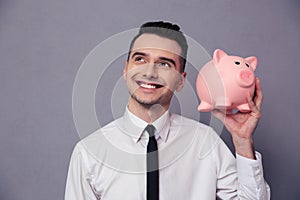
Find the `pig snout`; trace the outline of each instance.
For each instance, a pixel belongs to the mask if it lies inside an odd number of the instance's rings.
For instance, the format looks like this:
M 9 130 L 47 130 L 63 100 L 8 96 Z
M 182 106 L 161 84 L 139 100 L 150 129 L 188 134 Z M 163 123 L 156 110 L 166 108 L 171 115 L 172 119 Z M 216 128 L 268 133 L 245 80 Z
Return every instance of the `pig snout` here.
M 254 79 L 255 79 L 253 71 L 246 69 L 242 69 L 244 70 L 240 70 L 237 74 L 237 83 L 242 87 L 249 87 L 254 83 Z

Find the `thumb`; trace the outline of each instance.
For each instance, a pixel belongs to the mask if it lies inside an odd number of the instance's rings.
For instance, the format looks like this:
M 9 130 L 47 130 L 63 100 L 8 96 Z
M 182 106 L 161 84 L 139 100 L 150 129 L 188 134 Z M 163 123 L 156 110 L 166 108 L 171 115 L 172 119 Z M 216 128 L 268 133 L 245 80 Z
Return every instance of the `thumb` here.
M 220 120 L 220 121 L 224 121 L 226 115 L 222 112 L 218 110 L 217 111 L 216 109 L 212 111 L 213 116 Z

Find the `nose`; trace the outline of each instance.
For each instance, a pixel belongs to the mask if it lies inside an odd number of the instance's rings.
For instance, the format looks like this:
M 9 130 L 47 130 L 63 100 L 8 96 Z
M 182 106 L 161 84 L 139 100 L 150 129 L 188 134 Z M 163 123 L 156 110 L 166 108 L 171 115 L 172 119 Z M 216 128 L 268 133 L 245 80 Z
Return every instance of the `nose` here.
M 238 84 L 242 87 L 249 87 L 254 84 L 255 77 L 253 71 L 252 71 L 248 69 L 242 69 L 244 70 L 240 70 L 237 75 L 237 80 Z
M 146 78 L 150 79 L 154 79 L 158 78 L 157 68 L 156 67 L 154 63 L 150 63 L 145 66 L 143 76 Z

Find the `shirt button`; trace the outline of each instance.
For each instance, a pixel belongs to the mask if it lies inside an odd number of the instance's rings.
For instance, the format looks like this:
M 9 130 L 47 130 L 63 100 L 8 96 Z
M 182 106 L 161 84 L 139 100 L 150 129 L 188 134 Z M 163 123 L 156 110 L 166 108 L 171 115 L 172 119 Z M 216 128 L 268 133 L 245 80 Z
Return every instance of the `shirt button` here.
M 260 181 L 260 176 L 258 175 L 256 176 L 255 177 L 256 181 Z

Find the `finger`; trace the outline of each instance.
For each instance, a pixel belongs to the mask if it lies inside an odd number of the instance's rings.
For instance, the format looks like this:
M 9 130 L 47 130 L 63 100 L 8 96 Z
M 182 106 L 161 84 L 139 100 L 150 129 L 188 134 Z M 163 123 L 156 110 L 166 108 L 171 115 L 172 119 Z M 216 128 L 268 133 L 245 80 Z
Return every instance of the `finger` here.
M 258 119 L 262 116 L 261 115 L 260 111 L 254 103 L 251 97 L 250 93 L 247 93 L 247 98 L 248 102 L 251 112 L 249 114 L 253 117 Z
M 250 112 L 250 115 L 255 118 L 258 119 L 261 117 L 261 112 Z
M 256 77 L 255 84 L 255 91 L 256 95 L 254 99 L 254 102 L 257 107 L 258 110 L 260 110 L 262 104 L 263 98 L 262 91 L 260 83 L 260 79 L 259 81 L 258 77 Z
M 225 114 L 222 112 L 216 109 L 215 108 L 212 112 L 213 116 L 222 121 L 224 121 L 225 117 Z
M 251 97 L 251 96 L 250 92 L 247 92 L 247 100 L 251 111 L 255 111 L 253 112 L 259 111 L 256 105 Z

